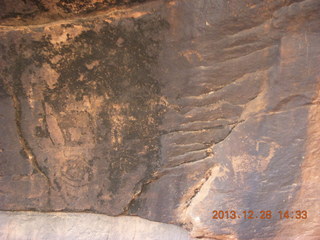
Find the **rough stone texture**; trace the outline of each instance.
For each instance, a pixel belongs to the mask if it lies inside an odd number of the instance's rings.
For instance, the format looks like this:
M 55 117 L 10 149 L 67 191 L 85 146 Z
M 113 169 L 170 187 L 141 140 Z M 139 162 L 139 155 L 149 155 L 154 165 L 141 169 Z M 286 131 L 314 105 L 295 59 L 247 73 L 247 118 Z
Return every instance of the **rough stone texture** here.
M 6 25 L 22 25 L 46 23 L 63 18 L 71 18 L 91 14 L 93 15 L 102 11 L 120 9 L 151 0 L 0 0 L 0 19 L 2 23 Z
M 166 21 L 152 15 L 137 19 L 126 19 L 113 23 L 99 19 L 78 23 L 61 24 L 36 28 L 37 30 L 11 31 L 2 35 L 1 43 L 11 43 L 3 46 L 1 70 L 2 74 L 2 83 L 6 92 L 4 99 L 12 98 L 11 106 L 14 110 L 3 116 L 13 123 L 12 132 L 15 128 L 22 146 L 17 146 L 16 152 L 21 152 L 22 157 L 11 160 L 9 156 L 5 158 L 4 165 L 15 170 L 11 172 L 4 171 L 4 178 L 10 178 L 15 174 L 16 194 L 5 194 L 1 204 L 8 209 L 24 209 L 59 210 L 64 209 L 97 211 L 113 215 L 122 214 L 141 181 L 146 181 L 160 164 L 159 151 L 160 131 L 158 126 L 165 107 L 161 99 L 159 83 L 152 74 L 151 69 L 155 65 L 160 46 L 157 34 L 167 27 Z M 22 158 L 31 164 L 20 171 L 14 169 Z M 27 195 L 34 184 L 36 193 L 30 195 L 30 202 L 22 199 Z M 14 186 L 4 185 L 3 191 L 7 193 L 13 190 Z M 17 197 L 23 201 L 19 204 L 15 201 Z
M 69 7 L 71 12 L 60 15 L 52 15 L 56 8 L 48 6 L 48 11 L 29 18 L 3 17 L 0 38 L 1 129 L 0 210 L 17 210 L 97 212 L 112 215 L 135 215 L 155 221 L 180 225 L 186 228 L 192 236 L 198 239 L 320 239 L 320 189 L 317 185 L 319 178 L 319 148 L 320 134 L 319 121 L 320 2 L 316 0 L 282 0 L 254 1 L 196 0 L 163 1 L 159 0 L 116 10 L 83 15 L 90 6 L 89 2 L 81 11 L 75 0 Z M 273 219 L 212 219 L 212 210 L 261 211 L 273 210 Z M 289 219 L 279 220 L 278 210 L 285 211 L 308 210 L 308 219 Z M 58 20 L 51 23 L 53 16 Z

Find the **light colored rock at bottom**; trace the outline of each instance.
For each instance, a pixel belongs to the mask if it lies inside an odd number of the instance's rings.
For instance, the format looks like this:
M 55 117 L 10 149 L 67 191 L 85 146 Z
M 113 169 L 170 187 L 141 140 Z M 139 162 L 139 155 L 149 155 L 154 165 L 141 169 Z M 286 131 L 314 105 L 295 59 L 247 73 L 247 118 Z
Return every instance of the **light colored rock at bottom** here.
M 112 217 L 98 214 L 84 213 L 63 213 L 59 212 L 53 213 L 25 212 L 8 212 L 2 211 L 0 214 L 0 239 L 7 240 L 54 240 L 61 239 L 84 240 L 146 240 L 190 240 L 187 231 L 177 226 L 163 223 L 154 222 L 136 217 L 125 216 L 117 217 Z

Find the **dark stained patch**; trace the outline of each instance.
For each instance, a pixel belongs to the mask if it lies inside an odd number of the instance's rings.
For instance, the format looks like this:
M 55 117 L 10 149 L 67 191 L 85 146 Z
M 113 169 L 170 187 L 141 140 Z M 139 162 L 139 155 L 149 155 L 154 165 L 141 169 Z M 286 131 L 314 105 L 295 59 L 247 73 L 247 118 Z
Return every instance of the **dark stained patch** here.
M 33 91 L 41 92 L 41 101 L 34 111 L 38 114 L 28 115 L 27 109 L 22 108 L 22 121 L 30 122 L 32 131 L 22 129 L 26 139 L 34 139 L 40 146 L 29 143 L 36 153 L 48 148 L 40 167 L 46 171 L 55 190 L 61 196 L 52 198 L 50 206 L 46 205 L 46 210 L 56 210 L 56 205 L 65 209 L 84 209 L 81 204 L 86 205 L 85 209 L 106 212 L 110 214 L 122 212 L 134 192 L 138 186 L 128 184 L 133 174 L 139 183 L 145 181 L 160 167 L 159 146 L 159 126 L 165 109 L 161 102 L 160 82 L 151 74 L 157 63 L 161 43 L 156 35 L 168 27 L 166 22 L 154 16 L 147 16 L 143 18 L 114 24 L 99 21 L 85 22 L 77 36 L 68 35 L 66 42 L 53 43 L 56 32 L 44 34 L 37 41 L 31 37 L 26 40 L 21 35 L 16 36 L 17 40 L 6 46 L 2 57 L 12 63 L 3 67 L 3 72 L 7 80 L 6 85 L 11 87 L 24 104 L 30 97 L 27 86 L 31 85 Z M 63 145 L 56 146 L 54 151 L 47 147 L 57 144 L 52 127 L 48 125 L 48 110 L 56 114 L 57 127 L 61 130 Z M 96 110 L 97 114 L 81 110 L 69 109 L 78 104 L 82 104 L 87 99 L 100 99 Z M 79 148 L 79 156 L 68 157 L 55 160 L 52 151 L 68 152 L 68 148 Z M 46 83 L 48 76 L 42 76 L 42 69 L 46 66 L 57 73 L 57 80 L 50 88 Z M 86 192 L 78 189 L 86 186 L 97 189 L 96 197 L 89 197 Z M 82 156 L 80 151 L 85 151 L 88 145 L 93 146 L 90 155 Z M 73 203 L 76 198 L 86 198 L 79 205 Z M 61 26 L 67 29 L 73 29 L 72 24 Z M 38 78 L 37 83 L 27 82 L 32 78 Z M 74 128 L 79 137 L 74 139 Z M 88 119 L 87 126 L 82 126 L 85 120 Z M 19 208 L 26 208 L 17 202 Z M 95 30 L 98 23 L 100 30 Z M 49 139 L 46 144 L 42 139 Z M 39 28 L 35 34 L 40 35 Z M 5 210 L 6 205 L 0 207 Z M 62 200 L 64 205 L 59 205 Z

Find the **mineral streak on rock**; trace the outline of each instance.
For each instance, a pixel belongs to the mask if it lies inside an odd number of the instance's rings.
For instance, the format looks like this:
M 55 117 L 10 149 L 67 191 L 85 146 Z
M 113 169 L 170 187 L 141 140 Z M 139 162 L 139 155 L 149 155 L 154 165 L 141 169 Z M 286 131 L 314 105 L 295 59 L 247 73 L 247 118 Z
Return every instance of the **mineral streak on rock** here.
M 320 2 L 316 0 L 242 0 L 202 0 L 152 1 L 144 3 L 136 1 L 44 1 L 25 0 L 13 5 L 6 1 L 2 8 L 0 35 L 0 134 L 0 210 L 18 210 L 95 212 L 110 215 L 134 215 L 154 221 L 181 225 L 196 239 L 249 239 L 288 240 L 297 239 L 320 240 L 318 180 L 319 136 L 318 129 L 320 62 Z M 273 211 L 272 219 L 212 219 L 212 210 L 261 211 Z M 307 210 L 308 219 L 279 219 L 278 210 Z

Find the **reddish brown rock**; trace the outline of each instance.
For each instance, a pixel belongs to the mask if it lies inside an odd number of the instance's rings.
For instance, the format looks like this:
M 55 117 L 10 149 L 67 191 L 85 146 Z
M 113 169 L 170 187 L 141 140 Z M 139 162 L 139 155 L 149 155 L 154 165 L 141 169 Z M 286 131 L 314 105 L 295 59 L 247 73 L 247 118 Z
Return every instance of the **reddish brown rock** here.
M 110 3 L 89 1 L 83 5 L 78 1 L 62 1 L 54 5 L 42 2 L 47 10 L 40 10 L 35 1 L 30 3 L 30 10 L 18 4 L 15 10 L 22 13 L 38 8 L 33 17 L 3 17 L 0 36 L 1 131 L 0 154 L 1 165 L 0 210 L 70 211 L 103 213 L 109 215 L 135 215 L 152 220 L 184 226 L 196 239 L 319 239 L 319 197 L 317 185 L 318 173 L 318 133 L 317 126 L 319 72 L 320 4 L 317 0 L 292 1 L 282 0 L 258 1 L 199 1 L 183 0 L 179 1 L 156 1 L 108 10 Z M 212 219 L 213 210 L 238 211 L 237 219 Z M 272 219 L 260 219 L 260 211 L 273 211 Z M 308 212 L 308 219 L 295 219 L 298 210 Z M 254 219 L 244 219 L 243 211 L 255 211 Z M 279 219 L 279 211 L 291 212 L 289 219 Z M 62 11 L 59 7 L 65 10 L 62 15 L 54 15 Z M 25 26 L 39 22 L 46 24 Z

